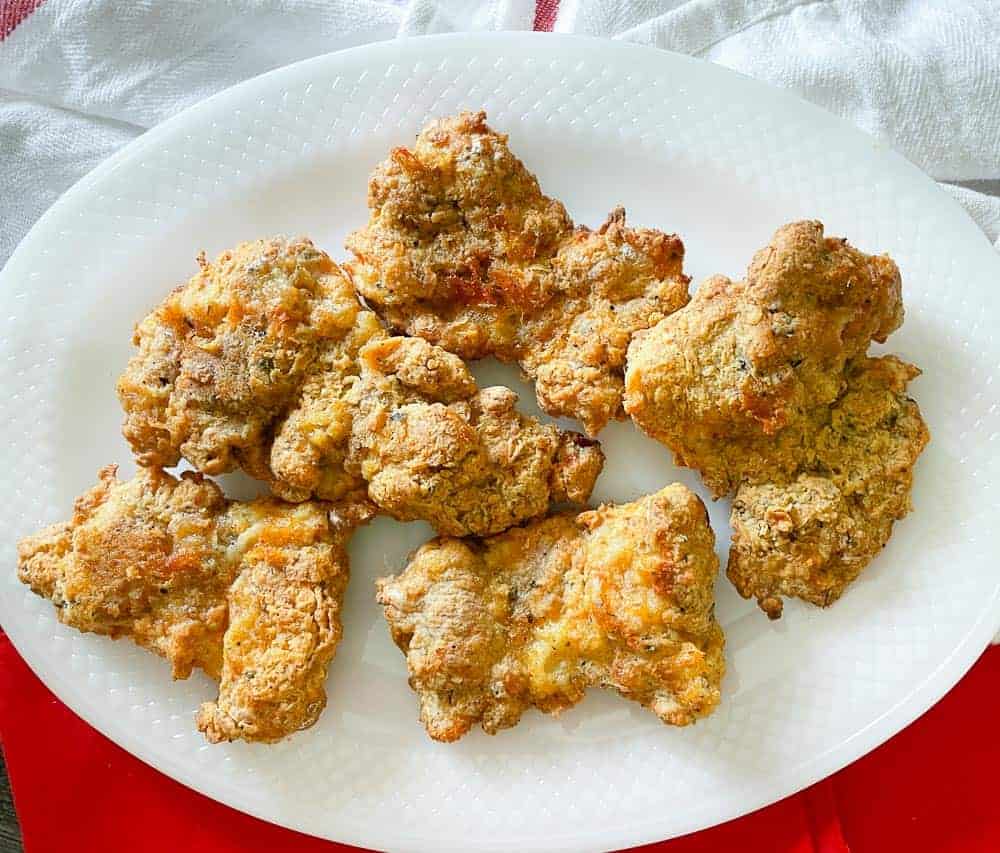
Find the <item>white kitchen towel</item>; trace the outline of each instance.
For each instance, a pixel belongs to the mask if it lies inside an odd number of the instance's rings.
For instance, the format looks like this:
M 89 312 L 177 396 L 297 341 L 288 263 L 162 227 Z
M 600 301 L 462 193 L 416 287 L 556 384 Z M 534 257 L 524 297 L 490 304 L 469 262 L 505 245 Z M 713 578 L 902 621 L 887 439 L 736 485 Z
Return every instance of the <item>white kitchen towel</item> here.
M 479 3 L 466 0 L 215 0 L 0 0 L 0 264 L 43 211 L 84 173 L 141 132 L 200 99 L 244 79 L 295 60 L 370 41 L 435 32 L 481 29 L 526 29 L 555 20 L 554 30 L 633 41 L 699 56 L 794 91 L 853 122 L 902 153 L 949 187 L 994 242 L 1000 235 L 1000 0 L 646 0 L 630 3 L 613 0 L 493 0 Z
M 994 242 L 1000 235 L 1000 4 L 995 0 L 696 0 L 646 0 L 640 3 L 621 3 L 614 0 L 562 0 L 555 31 L 602 36 L 656 46 L 703 58 L 796 92 L 848 120 L 885 142 L 937 179 L 960 185 L 952 191 Z

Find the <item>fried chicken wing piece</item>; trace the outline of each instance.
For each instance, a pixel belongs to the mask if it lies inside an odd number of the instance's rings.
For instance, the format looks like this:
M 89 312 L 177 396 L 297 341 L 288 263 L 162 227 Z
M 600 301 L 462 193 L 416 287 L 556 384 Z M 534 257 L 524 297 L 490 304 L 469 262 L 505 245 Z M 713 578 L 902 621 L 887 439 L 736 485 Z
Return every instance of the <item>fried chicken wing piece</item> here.
M 373 342 L 361 350 L 362 372 L 352 397 L 359 413 L 352 436 L 349 466 L 367 480 L 369 495 L 378 506 L 399 520 L 427 519 L 442 535 L 487 535 L 500 532 L 523 520 L 545 514 L 551 502 L 586 502 L 605 459 L 598 445 L 578 434 L 563 432 L 518 413 L 515 393 L 504 387 L 479 388 L 460 358 L 417 338 L 394 337 Z
M 77 629 L 117 638 L 126 637 L 169 660 L 175 678 L 186 678 L 196 666 L 221 683 L 219 698 L 202 706 L 196 723 L 211 742 L 237 739 L 272 742 L 313 724 L 325 705 L 324 677 L 341 635 L 339 612 L 348 576 L 346 541 L 354 528 L 372 514 L 367 503 L 327 504 L 307 501 L 293 506 L 267 497 L 248 502 L 229 502 L 215 484 L 190 471 L 177 479 L 157 468 L 142 468 L 131 481 L 119 482 L 114 465 L 101 470 L 98 484 L 76 500 L 72 520 L 51 526 L 19 542 L 18 578 L 55 605 L 60 621 Z
M 634 502 L 571 515 L 558 514 L 483 540 L 435 539 L 418 549 L 401 575 L 377 580 L 377 590 L 393 639 L 406 656 L 411 686 L 419 695 L 421 720 L 432 739 L 454 742 L 478 722 L 488 734 L 515 725 L 528 707 L 555 715 L 579 702 L 589 686 L 609 687 L 650 709 L 667 724 L 686 725 L 712 712 L 719 700 L 724 664 L 724 635 L 714 616 L 713 586 L 719 563 L 703 503 L 684 487 L 676 484 Z
M 202 270 L 169 297 L 138 326 L 135 339 L 139 348 L 119 382 L 119 396 L 126 413 L 124 433 L 143 465 L 174 465 L 182 456 L 205 474 L 241 468 L 267 483 L 284 500 L 344 500 L 364 489 L 384 510 L 401 519 L 426 518 L 443 533 L 486 535 L 545 512 L 550 501 L 586 503 L 604 459 L 598 447 L 576 434 L 557 431 L 515 411 L 515 394 L 503 388 L 479 390 L 459 359 L 428 343 L 389 339 L 374 313 L 363 308 L 340 268 L 306 239 L 245 243 L 211 263 L 201 258 Z
M 895 360 L 869 360 L 864 356 L 872 340 L 882 342 L 901 324 L 903 316 L 899 270 L 889 257 L 866 255 L 838 238 L 825 238 L 822 223 L 805 221 L 784 226 L 754 258 L 743 282 L 715 276 L 702 284 L 687 307 L 633 338 L 628 355 L 624 408 L 645 432 L 670 447 L 678 463 L 698 470 L 716 496 L 736 494 L 732 521 L 735 532 L 729 572 L 741 594 L 756 596 L 769 616 L 781 615 L 781 595 L 792 595 L 823 605 L 833 602 L 887 541 L 893 522 L 908 511 L 913 464 L 929 437 L 916 406 L 905 397 L 905 385 L 920 371 Z M 892 460 L 868 458 L 876 437 L 899 451 Z M 894 500 L 862 501 L 861 495 L 890 485 L 901 492 Z M 873 421 L 876 400 L 896 413 Z M 866 464 L 863 474 L 848 465 L 848 459 Z
M 491 130 L 483 113 L 465 113 L 430 123 L 418 137 L 413 151 L 398 147 L 373 173 L 369 186 L 370 221 L 365 228 L 350 235 L 346 244 L 356 258 L 349 267 L 356 289 L 392 329 L 423 338 L 469 360 L 493 354 L 502 361 L 515 362 L 535 381 L 539 405 L 551 415 L 577 417 L 589 435 L 596 435 L 610 420 L 624 418 L 621 399 L 626 350 L 632 333 L 651 326 L 686 303 L 688 279 L 682 272 L 684 246 L 675 235 L 626 227 L 624 210 L 618 207 L 597 231 L 574 227 L 561 203 L 542 194 L 537 180 L 509 150 L 506 136 Z

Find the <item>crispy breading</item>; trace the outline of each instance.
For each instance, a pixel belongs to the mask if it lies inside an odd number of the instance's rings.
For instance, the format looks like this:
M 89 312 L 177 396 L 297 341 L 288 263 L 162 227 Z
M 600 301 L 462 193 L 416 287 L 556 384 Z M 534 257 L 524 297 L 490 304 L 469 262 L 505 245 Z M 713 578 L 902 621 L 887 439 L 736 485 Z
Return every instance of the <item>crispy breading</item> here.
M 579 702 L 589 685 L 608 687 L 654 711 L 666 724 L 686 725 L 710 713 L 718 704 L 724 665 L 724 635 L 714 616 L 713 590 L 718 562 L 704 504 L 686 488 L 676 483 L 630 504 L 603 507 L 576 515 L 558 514 L 487 539 L 434 539 L 417 550 L 402 574 L 377 580 L 377 592 L 394 640 L 406 656 L 411 686 L 419 695 L 421 720 L 432 739 L 454 742 L 478 722 L 490 734 L 514 725 L 530 706 L 554 715 Z
M 597 231 L 574 227 L 561 203 L 541 193 L 538 181 L 509 150 L 506 136 L 489 129 L 483 113 L 465 113 L 430 123 L 417 138 L 413 151 L 398 147 L 373 173 L 369 186 L 369 225 L 349 236 L 347 245 L 356 258 L 349 268 L 355 285 L 368 303 L 393 330 L 424 338 L 468 360 L 493 355 L 503 361 L 516 362 L 535 383 L 539 405 L 551 415 L 579 418 L 589 435 L 596 435 L 610 420 L 624 417 L 621 400 L 626 351 L 632 333 L 650 326 L 687 303 L 687 277 L 682 273 L 683 245 L 675 235 L 626 227 L 624 210 L 618 207 Z
M 443 533 L 486 535 L 547 511 L 549 501 L 586 502 L 603 461 L 599 448 L 576 434 L 558 431 L 514 410 L 515 394 L 505 389 L 479 389 L 457 358 L 427 343 L 388 339 L 375 314 L 363 308 L 339 267 L 307 240 L 273 240 L 242 244 L 212 263 L 201 258 L 201 272 L 175 291 L 140 324 L 134 338 L 139 349 L 119 381 L 119 396 L 126 413 L 124 432 L 141 464 L 170 466 L 183 457 L 205 474 L 241 468 L 268 483 L 275 494 L 287 500 L 342 500 L 364 489 L 387 512 L 401 519 L 427 518 Z M 360 356 L 368 344 L 370 353 L 408 352 L 413 363 L 400 373 L 380 367 L 378 358 Z M 461 389 L 436 385 L 457 380 L 446 371 L 427 371 L 417 385 L 410 380 L 418 363 L 448 365 L 461 377 Z
M 258 465 L 243 465 L 252 475 L 269 482 L 273 492 L 286 500 L 299 501 L 312 496 L 329 500 L 341 499 L 355 489 L 364 488 L 364 482 L 357 473 L 348 470 L 347 456 L 357 411 L 348 398 L 360 372 L 359 353 L 366 343 L 383 339 L 385 332 L 372 311 L 359 310 L 351 329 L 343 340 L 321 353 L 301 387 L 300 393 L 287 412 L 275 425 L 273 442 L 258 445 Z
M 374 342 L 361 349 L 362 377 L 351 392 L 359 413 L 351 440 L 349 470 L 357 469 L 368 483 L 368 494 L 378 506 L 399 520 L 427 519 L 439 533 L 454 535 L 487 535 L 500 532 L 523 520 L 545 514 L 551 502 L 586 502 L 603 465 L 603 455 L 596 443 L 577 434 L 563 432 L 521 414 L 515 409 L 516 393 L 502 386 L 479 390 L 462 360 L 420 339 L 395 337 Z
M 817 422 L 810 436 L 812 462 L 806 470 L 792 477 L 754 484 L 744 483 L 736 492 L 732 513 L 733 541 L 726 573 L 742 596 L 756 598 L 764 611 L 773 616 L 781 614 L 781 595 L 793 595 L 823 607 L 835 601 L 890 539 L 893 522 L 909 513 L 914 464 L 930 437 L 916 404 L 905 395 L 907 383 L 919 373 L 916 368 L 892 356 L 856 360 L 847 368 L 847 390 L 830 409 L 816 411 Z
M 677 463 L 697 469 L 717 496 L 736 494 L 733 513 L 734 540 L 729 572 L 742 595 L 755 597 L 772 619 L 781 614 L 781 595 L 797 596 L 824 606 L 833 602 L 887 541 L 893 522 L 908 511 L 913 464 L 929 437 L 916 406 L 905 397 L 905 385 L 920 371 L 895 360 L 870 360 L 864 356 L 872 340 L 882 342 L 901 324 L 903 315 L 899 270 L 889 257 L 866 255 L 837 238 L 825 238 L 820 222 L 796 222 L 779 229 L 770 244 L 755 255 L 744 282 L 715 277 L 701 284 L 689 305 L 633 339 L 628 355 L 625 407 L 638 426 L 673 450 Z M 891 459 L 877 458 L 870 451 L 878 442 L 893 446 Z M 894 499 L 862 499 L 872 490 L 893 492 Z
M 238 740 L 272 742 L 313 724 L 325 706 L 325 674 L 341 636 L 340 610 L 349 572 L 345 544 L 354 528 L 368 518 L 373 510 L 366 502 L 286 504 L 269 497 L 247 502 L 227 501 L 215 483 L 189 471 L 177 479 L 157 468 L 142 468 L 131 481 L 119 482 L 114 465 L 101 470 L 98 484 L 76 500 L 72 521 L 55 524 L 19 542 L 18 578 L 55 605 L 60 621 L 77 629 L 117 638 L 126 637 L 169 660 L 174 678 L 186 678 L 196 666 L 221 683 L 218 700 L 202 705 L 196 722 L 209 741 Z
M 199 256 L 200 272 L 174 291 L 135 329 L 134 342 L 139 350 L 118 382 L 118 393 L 126 415 L 123 431 L 141 464 L 168 467 L 185 458 L 202 473 L 219 474 L 242 466 L 247 458 L 267 464 L 260 452 L 276 423 L 296 404 L 303 384 L 322 353 L 354 341 L 359 315 L 363 313 L 348 282 L 330 258 L 306 239 L 290 241 L 275 239 L 245 243 L 221 254 L 213 264 Z M 354 360 L 347 354 L 347 370 Z

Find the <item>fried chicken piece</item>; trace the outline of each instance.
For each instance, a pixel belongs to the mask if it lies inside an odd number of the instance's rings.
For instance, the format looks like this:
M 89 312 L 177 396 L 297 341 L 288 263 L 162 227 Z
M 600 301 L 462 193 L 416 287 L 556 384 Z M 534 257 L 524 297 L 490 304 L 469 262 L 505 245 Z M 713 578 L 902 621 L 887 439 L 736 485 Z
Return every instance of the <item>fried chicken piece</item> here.
M 435 539 L 418 549 L 401 575 L 377 580 L 377 599 L 383 606 L 393 639 L 406 656 L 411 686 L 419 695 L 421 720 L 432 739 L 456 741 L 478 722 L 488 734 L 516 724 L 525 710 L 533 706 L 553 716 L 579 702 L 589 686 L 609 687 L 650 709 L 666 723 L 684 726 L 712 712 L 719 700 L 724 664 L 724 635 L 714 616 L 713 586 L 719 563 L 703 503 L 685 487 L 676 484 L 629 504 L 604 507 L 575 516 L 560 513 L 487 539 Z
M 824 606 L 833 602 L 887 541 L 893 522 L 908 512 L 913 464 L 929 438 L 916 405 L 905 397 L 905 386 L 919 371 L 894 359 L 866 359 L 865 354 L 872 339 L 882 342 L 901 324 L 903 315 L 898 267 L 887 257 L 866 255 L 837 238 L 825 238 L 819 222 L 796 222 L 778 229 L 770 245 L 756 254 L 744 282 L 715 277 L 700 285 L 690 305 L 634 338 L 629 350 L 624 407 L 643 430 L 672 449 L 678 463 L 697 469 L 717 496 L 736 494 L 733 513 L 734 540 L 728 574 L 744 596 L 753 595 L 772 619 L 781 614 L 781 595 L 796 596 Z M 873 448 L 884 447 L 888 455 L 877 459 Z
M 361 350 L 362 372 L 351 396 L 359 411 L 351 441 L 349 469 L 357 469 L 368 483 L 369 497 L 381 508 L 399 520 L 427 519 L 439 533 L 454 535 L 487 535 L 500 532 L 523 520 L 545 514 L 551 502 L 586 502 L 603 465 L 603 454 L 597 444 L 576 433 L 566 433 L 522 415 L 515 409 L 516 393 L 502 386 L 479 390 L 462 360 L 420 339 L 396 337 L 373 342 Z
M 218 700 L 202 705 L 196 722 L 209 741 L 237 740 L 272 742 L 313 724 L 326 704 L 324 677 L 341 635 L 340 609 L 348 577 L 346 542 L 355 527 L 369 518 L 372 508 L 364 502 L 287 504 L 267 497 L 248 502 L 229 502 L 215 484 L 190 471 L 177 479 L 157 468 L 143 468 L 130 482 L 117 481 L 115 465 L 101 470 L 98 484 L 76 500 L 72 521 L 55 524 L 18 543 L 18 578 L 56 606 L 59 621 L 83 631 L 130 639 L 170 661 L 174 678 L 187 678 L 196 666 L 221 683 Z
M 366 485 L 356 472 L 348 470 L 347 456 L 357 411 L 348 398 L 360 372 L 359 355 L 365 344 L 385 338 L 385 331 L 373 312 L 360 309 L 355 316 L 354 324 L 344 338 L 321 353 L 302 384 L 299 396 L 273 428 L 274 440 L 257 445 L 250 464 L 243 463 L 247 473 L 267 482 L 275 494 L 288 501 L 299 501 L 314 497 L 324 500 L 340 500 L 359 489 L 363 491 Z M 347 282 L 340 276 L 340 287 Z
M 301 393 L 283 418 L 275 425 L 273 443 L 265 442 L 257 447 L 254 457 L 260 460 L 258 464 L 244 466 L 252 475 L 268 482 L 273 492 L 285 500 L 300 501 L 312 496 L 334 501 L 356 489 L 365 487 L 357 472 L 348 470 L 347 458 L 357 410 L 350 395 L 360 373 L 359 354 L 364 345 L 385 338 L 385 332 L 373 312 L 361 309 L 357 312 L 353 326 L 342 341 L 322 352 L 301 387 Z
M 245 243 L 211 263 L 201 258 L 202 271 L 173 293 L 138 326 L 135 339 L 139 349 L 119 381 L 119 396 L 126 413 L 124 432 L 142 465 L 170 466 L 183 457 L 205 474 L 241 468 L 269 484 L 274 493 L 287 500 L 342 500 L 364 488 L 385 511 L 405 520 L 425 517 L 443 533 L 486 535 L 547 511 L 549 500 L 586 502 L 603 461 L 599 448 L 574 433 L 559 432 L 515 411 L 513 392 L 499 388 L 480 391 L 459 359 L 430 344 L 388 339 L 375 314 L 363 308 L 339 267 L 307 240 Z M 370 343 L 370 353 L 398 353 L 402 370 L 380 367 L 380 355 L 360 356 Z M 416 384 L 411 379 L 422 369 L 424 374 Z
M 847 368 L 847 391 L 830 409 L 819 413 L 812 435 L 814 460 L 808 471 L 780 481 L 741 485 L 735 496 L 732 513 L 733 541 L 726 573 L 742 596 L 755 598 L 772 619 L 782 614 L 781 595 L 794 596 L 823 607 L 835 601 L 889 540 L 893 523 L 910 512 L 914 464 L 930 437 L 916 404 L 905 395 L 907 383 L 919 373 L 916 368 L 892 356 L 860 359 Z
M 254 468 L 268 463 L 261 449 L 269 443 L 271 430 L 297 403 L 302 387 L 318 359 L 331 348 L 344 347 L 349 370 L 352 344 L 364 343 L 365 335 L 356 330 L 363 314 L 351 287 L 331 259 L 306 239 L 287 241 L 280 239 L 243 243 L 211 263 L 199 256 L 200 273 L 176 289 L 136 328 L 134 342 L 139 350 L 118 382 L 118 394 L 126 414 L 123 431 L 141 465 L 171 467 L 183 457 L 204 474 L 219 474 L 249 464 Z M 326 489 L 333 493 L 348 491 L 357 484 Z M 373 334 L 379 326 L 369 323 Z
M 418 137 L 413 151 L 398 147 L 375 171 L 369 183 L 369 225 L 349 236 L 347 245 L 357 259 L 349 267 L 355 285 L 366 301 L 392 329 L 424 338 L 468 360 L 493 355 L 505 362 L 516 362 L 535 383 L 539 405 L 550 415 L 579 418 L 589 435 L 596 435 L 610 420 L 624 418 L 621 402 L 626 351 L 632 333 L 652 325 L 687 303 L 688 278 L 682 274 L 683 244 L 675 235 L 626 227 L 624 210 L 618 207 L 597 231 L 574 227 L 561 203 L 542 194 L 537 180 L 509 150 L 506 136 L 490 130 L 481 111 L 432 122 Z
M 899 270 L 889 258 L 865 255 L 838 238 L 825 238 L 819 222 L 797 222 L 778 229 L 770 245 L 755 254 L 745 281 L 735 282 L 720 276 L 708 279 L 697 290 L 689 306 L 637 336 L 630 347 L 625 404 L 630 415 L 642 429 L 674 450 L 678 463 L 699 470 L 716 496 L 731 493 L 745 479 L 764 479 L 777 467 L 794 470 L 800 463 L 797 446 L 776 454 L 774 437 L 789 429 L 796 436 L 807 430 L 812 409 L 831 405 L 843 391 L 845 366 L 850 359 L 865 353 L 872 339 L 882 342 L 903 322 Z

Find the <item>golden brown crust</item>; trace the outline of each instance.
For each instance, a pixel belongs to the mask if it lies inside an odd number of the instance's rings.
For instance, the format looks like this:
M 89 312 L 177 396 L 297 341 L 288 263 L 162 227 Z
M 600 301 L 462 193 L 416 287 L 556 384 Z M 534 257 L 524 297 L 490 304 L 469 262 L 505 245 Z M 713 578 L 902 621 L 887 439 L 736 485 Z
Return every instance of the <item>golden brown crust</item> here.
M 593 436 L 610 420 L 623 417 L 621 398 L 626 349 L 632 333 L 651 325 L 687 303 L 687 277 L 682 274 L 683 246 L 677 236 L 626 227 L 624 210 L 618 207 L 598 231 L 574 227 L 561 204 L 541 193 L 537 180 L 509 150 L 506 137 L 488 128 L 483 112 L 467 113 L 430 123 L 418 137 L 413 152 L 399 147 L 374 171 L 369 186 L 370 219 L 367 227 L 349 236 L 347 245 L 356 257 L 350 268 L 354 283 L 366 300 L 393 329 L 424 338 L 466 359 L 494 355 L 504 361 L 517 362 L 535 382 L 539 404 L 551 415 L 578 418 Z
M 575 516 L 558 514 L 485 540 L 436 539 L 419 548 L 402 574 L 377 581 L 377 593 L 395 642 L 406 655 L 411 685 L 420 697 L 421 719 L 432 739 L 455 741 L 478 722 L 488 734 L 514 725 L 529 706 L 554 715 L 578 702 L 588 686 L 608 687 L 652 710 L 666 723 L 682 726 L 710 713 L 717 706 L 724 665 L 724 636 L 714 617 L 713 590 L 718 563 L 704 505 L 683 486 L 676 484 L 629 504 L 603 507 Z
M 221 644 L 226 625 L 225 595 L 235 570 L 211 544 L 217 518 L 227 504 L 217 485 L 189 474 L 179 481 L 157 469 L 142 470 L 136 478 L 124 484 L 116 480 L 114 465 L 101 469 L 98 484 L 76 500 L 71 522 L 56 524 L 22 540 L 18 546 L 20 580 L 55 604 L 60 621 L 82 630 L 116 637 L 124 636 L 168 659 L 175 678 L 186 678 L 195 666 L 217 678 L 221 670 Z
M 241 466 L 245 458 L 259 453 L 275 423 L 296 403 L 302 385 L 320 354 L 348 339 L 362 310 L 339 268 L 307 239 L 288 241 L 280 238 L 243 243 L 210 263 L 200 256 L 201 271 L 167 297 L 136 329 L 134 341 L 139 350 L 118 382 L 118 393 L 126 414 L 123 430 L 141 465 L 169 467 L 183 457 L 204 474 L 219 474 Z
M 734 536 L 729 572 L 742 595 L 755 597 L 772 618 L 781 613 L 781 595 L 794 595 L 819 604 L 831 603 L 886 542 L 893 522 L 907 512 L 913 464 L 929 437 L 915 405 L 905 397 L 905 384 L 919 372 L 895 360 L 864 358 L 871 340 L 883 341 L 903 321 L 899 271 L 889 257 L 865 255 L 841 239 L 825 237 L 819 222 L 796 222 L 778 229 L 770 245 L 755 255 L 744 282 L 717 277 L 704 281 L 687 307 L 633 338 L 629 353 L 624 406 L 638 425 L 673 450 L 678 463 L 697 469 L 716 495 L 736 494 L 733 516 Z M 883 489 L 897 493 L 897 499 L 868 503 L 866 512 L 857 511 L 861 493 Z M 895 455 L 892 464 L 867 452 L 876 443 L 892 444 Z M 876 404 L 892 414 L 874 418 Z M 848 484 L 845 469 L 849 457 L 854 465 Z
M 400 520 L 426 519 L 443 535 L 489 535 L 546 512 L 551 502 L 587 500 L 603 464 L 603 455 L 596 444 L 519 414 L 515 407 L 516 393 L 504 387 L 480 389 L 460 359 L 420 339 L 395 337 L 373 342 L 361 351 L 362 373 L 351 395 L 358 411 L 351 443 L 349 470 L 357 470 L 368 483 L 369 496 L 385 511 Z
M 124 431 L 142 465 L 174 465 L 182 455 L 202 472 L 215 473 L 240 467 L 265 482 L 284 500 L 343 500 L 364 490 L 388 513 L 405 520 L 424 517 L 444 533 L 486 535 L 547 511 L 550 500 L 586 502 L 603 462 L 599 449 L 516 412 L 514 393 L 500 388 L 479 390 L 459 359 L 434 346 L 388 338 L 375 315 L 362 307 L 340 269 L 308 240 L 274 240 L 243 244 L 210 263 L 201 258 L 201 272 L 171 294 L 136 330 L 138 350 L 119 382 L 119 395 L 126 412 Z M 397 364 L 381 364 L 375 353 L 407 355 Z
M 915 403 L 905 396 L 906 385 L 919 371 L 894 357 L 858 359 L 847 371 L 847 390 L 813 428 L 812 467 L 798 476 L 756 484 L 744 483 L 736 492 L 732 514 L 733 542 L 726 573 L 743 597 L 755 597 L 771 618 L 781 615 L 781 595 L 793 595 L 823 607 L 835 601 L 889 540 L 894 522 L 909 513 L 914 464 L 930 436 Z
M 244 464 L 249 473 L 268 481 L 274 493 L 286 500 L 299 501 L 311 496 L 329 500 L 340 500 L 354 491 L 364 489 L 364 481 L 354 472 L 348 472 L 346 463 L 356 412 L 350 400 L 351 391 L 360 374 L 359 353 L 366 343 L 383 339 L 385 332 L 371 311 L 359 310 L 351 329 L 343 340 L 323 352 L 301 386 L 300 393 L 289 411 L 275 424 L 273 443 L 262 445 L 260 453 L 263 462 L 257 467 Z
M 141 469 L 131 481 L 119 482 L 111 465 L 100 472 L 100 482 L 77 500 L 72 521 L 52 526 L 19 542 L 18 578 L 55 604 L 60 621 L 77 629 L 131 640 L 169 660 L 175 678 L 186 678 L 196 666 L 221 683 L 219 699 L 201 706 L 197 724 L 211 742 L 237 739 L 272 742 L 313 724 L 325 704 L 324 679 L 341 634 L 339 612 L 349 572 L 345 544 L 353 528 L 371 515 L 367 503 L 326 504 L 312 501 L 291 506 L 267 497 L 244 503 L 227 501 L 214 483 L 188 471 L 179 480 L 157 468 Z

